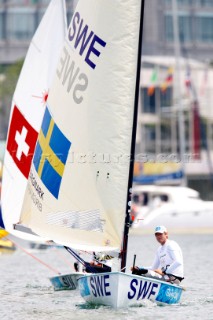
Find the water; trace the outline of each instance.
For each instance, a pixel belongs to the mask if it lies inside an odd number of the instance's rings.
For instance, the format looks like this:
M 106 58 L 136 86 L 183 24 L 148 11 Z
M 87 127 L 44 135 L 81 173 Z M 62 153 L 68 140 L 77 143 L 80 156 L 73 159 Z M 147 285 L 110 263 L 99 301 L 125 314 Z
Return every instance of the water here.
M 140 307 L 131 307 L 127 309 L 118 310 L 114 310 L 108 307 L 89 307 L 80 296 L 77 291 L 66 291 L 54 292 L 49 281 L 48 277 L 55 275 L 52 271 L 47 268 L 27 255 L 19 249 L 13 254 L 0 256 L 0 273 L 1 277 L 0 298 L 0 311 L 1 319 L 8 320 L 21 320 L 25 319 L 32 320 L 70 320 L 87 319 L 98 320 L 102 319 L 107 320 L 116 320 L 120 319 L 124 320 L 141 319 L 149 320 L 156 319 L 161 320 L 173 319 L 177 320 L 188 319 L 193 320 L 197 319 L 208 320 L 213 320 L 212 261 L 213 244 L 212 235 L 175 235 L 170 237 L 178 242 L 182 248 L 184 257 L 185 267 L 185 279 L 182 283 L 186 290 L 182 295 L 181 304 L 174 306 L 159 306 L 149 301 L 142 303 Z M 148 265 L 152 263 L 154 254 L 158 245 L 154 237 L 150 235 L 142 236 L 143 235 L 135 236 L 131 235 L 129 241 L 129 254 L 127 263 L 128 269 L 131 266 L 134 254 L 137 253 L 136 265 Z M 70 272 L 71 270 L 66 262 L 72 261 L 67 252 L 62 249 L 57 250 L 50 249 L 39 251 L 33 254 L 53 267 L 62 272 Z

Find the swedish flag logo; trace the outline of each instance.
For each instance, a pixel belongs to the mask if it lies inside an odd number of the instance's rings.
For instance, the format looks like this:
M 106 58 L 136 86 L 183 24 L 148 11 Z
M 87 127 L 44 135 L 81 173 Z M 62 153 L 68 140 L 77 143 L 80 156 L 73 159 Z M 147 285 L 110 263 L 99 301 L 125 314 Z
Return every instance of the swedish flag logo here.
M 64 135 L 58 127 L 51 116 L 47 107 L 45 113 L 43 120 L 36 147 L 33 161 L 35 168 L 40 178 L 46 187 L 57 200 L 58 198 L 59 190 L 67 159 L 71 143 Z

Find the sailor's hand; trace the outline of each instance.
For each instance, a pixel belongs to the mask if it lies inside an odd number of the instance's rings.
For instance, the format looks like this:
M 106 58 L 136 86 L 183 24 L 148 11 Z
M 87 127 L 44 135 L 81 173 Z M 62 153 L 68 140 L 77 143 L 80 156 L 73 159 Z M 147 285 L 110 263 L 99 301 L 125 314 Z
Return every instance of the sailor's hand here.
M 160 275 L 163 275 L 163 273 L 161 269 L 155 269 L 154 272 Z
M 131 271 L 135 270 L 139 270 L 140 269 L 136 266 L 137 267 L 131 267 Z

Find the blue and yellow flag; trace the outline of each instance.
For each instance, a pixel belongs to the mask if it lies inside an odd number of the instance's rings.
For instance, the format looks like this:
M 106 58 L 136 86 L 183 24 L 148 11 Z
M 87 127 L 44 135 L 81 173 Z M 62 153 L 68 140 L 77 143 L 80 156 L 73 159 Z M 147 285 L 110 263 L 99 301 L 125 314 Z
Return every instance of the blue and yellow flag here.
M 47 107 L 45 113 L 43 120 L 37 143 L 33 161 L 35 168 L 40 178 L 46 187 L 57 200 L 58 198 L 59 190 L 67 159 L 71 143 L 64 135 L 54 121 L 50 114 L 50 113 Z

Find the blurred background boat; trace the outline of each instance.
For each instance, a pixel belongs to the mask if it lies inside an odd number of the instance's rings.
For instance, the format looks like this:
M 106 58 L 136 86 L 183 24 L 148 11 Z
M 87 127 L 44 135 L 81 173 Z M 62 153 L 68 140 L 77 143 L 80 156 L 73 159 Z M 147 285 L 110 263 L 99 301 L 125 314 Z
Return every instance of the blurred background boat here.
M 133 229 L 140 229 L 144 232 L 153 232 L 154 227 L 157 225 L 166 225 L 170 232 L 177 233 L 213 233 L 213 201 L 202 201 L 198 192 L 190 188 L 178 186 L 141 185 L 136 185 L 133 189 L 132 206 L 131 217 Z
M 7 238 L 6 238 L 9 234 L 8 232 L 2 229 L 0 229 L 0 254 L 5 253 L 11 253 L 15 251 L 16 250 L 16 246 L 14 245 L 12 241 L 11 241 Z

